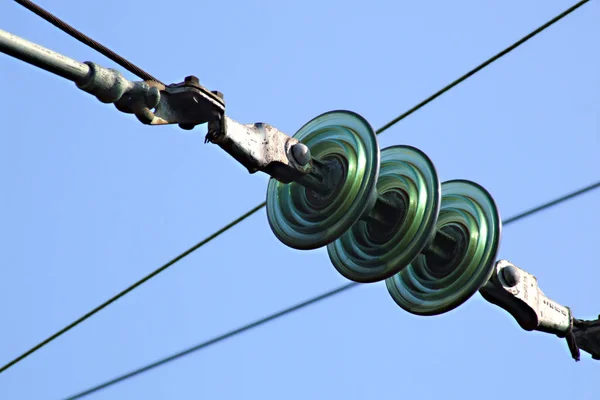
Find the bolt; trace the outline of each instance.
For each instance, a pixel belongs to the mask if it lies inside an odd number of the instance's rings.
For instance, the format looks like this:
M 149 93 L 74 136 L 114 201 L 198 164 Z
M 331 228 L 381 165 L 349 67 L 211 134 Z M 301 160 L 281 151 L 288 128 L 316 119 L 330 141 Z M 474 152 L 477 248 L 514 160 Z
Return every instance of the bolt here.
M 302 143 L 298 143 L 293 145 L 291 149 L 292 150 L 292 154 L 296 162 L 302 166 L 306 166 L 311 160 L 311 155 L 310 150 L 307 146 Z
M 520 275 L 519 270 L 515 267 L 511 265 L 505 267 L 501 269 L 502 276 L 505 282 L 509 287 L 513 287 L 518 283 L 520 279 Z
M 184 82 L 188 83 L 199 84 L 199 79 L 195 76 L 191 75 L 186 77 L 185 76 Z

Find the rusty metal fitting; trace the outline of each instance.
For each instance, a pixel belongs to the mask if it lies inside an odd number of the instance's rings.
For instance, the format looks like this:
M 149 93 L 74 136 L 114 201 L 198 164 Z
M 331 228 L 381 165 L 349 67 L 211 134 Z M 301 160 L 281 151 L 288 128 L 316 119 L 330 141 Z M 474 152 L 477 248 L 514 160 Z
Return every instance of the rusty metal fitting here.
M 299 145 L 298 140 L 285 134 L 269 124 L 259 123 L 243 125 L 225 116 L 218 129 L 212 130 L 209 123 L 209 134 L 207 140 L 218 145 L 245 167 L 251 174 L 261 170 L 282 183 L 288 183 L 299 179 L 310 172 L 312 168 L 312 160 L 307 147 L 304 151 Z M 295 153 L 299 154 L 302 160 L 300 161 L 295 158 Z

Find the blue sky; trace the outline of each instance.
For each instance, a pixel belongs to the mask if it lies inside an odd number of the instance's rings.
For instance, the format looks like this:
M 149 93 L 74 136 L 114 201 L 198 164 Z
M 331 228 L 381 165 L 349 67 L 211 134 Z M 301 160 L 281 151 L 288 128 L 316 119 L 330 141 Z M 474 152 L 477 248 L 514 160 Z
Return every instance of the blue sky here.
M 1 54 L 0 60 L 3 124 L 0 151 L 0 208 L 2 253 L 0 359 L 3 364 L 265 199 L 267 176 L 249 174 L 216 146 L 203 144 L 205 128 L 149 127 L 76 89 L 72 83 Z M 377 1 L 223 2 L 107 0 L 99 8 L 85 2 L 43 2 L 38 3 L 164 81 L 179 82 L 188 74 L 197 75 L 206 87 L 224 92 L 229 116 L 243 123 L 265 121 L 291 134 L 316 115 L 336 108 L 359 112 L 377 128 L 574 3 L 564 0 L 522 2 L 515 0 L 435 2 Z M 597 399 L 598 363 L 584 354 L 580 363 L 573 362 L 563 341 L 550 335 L 522 331 L 507 313 L 486 303 L 478 294 L 458 309 L 437 317 L 414 317 L 394 305 L 382 282 L 361 287 L 90 396 L 94 399 L 258 398 L 263 399 L 481 398 L 502 399 L 508 392 L 522 397 Z M 408 143 L 428 153 L 443 180 L 462 178 L 477 181 L 492 193 L 504 218 L 598 180 L 600 173 L 598 20 L 600 7 L 594 0 L 537 37 L 381 135 L 380 147 Z M 0 399 L 59 399 L 347 282 L 331 267 L 325 249 L 307 252 L 288 249 L 273 236 L 263 210 L 0 376 Z M 505 228 L 500 255 L 537 276 L 542 290 L 583 319 L 600 314 L 597 259 L 600 192 L 593 192 Z M 11 1 L 0 4 L 0 28 L 80 60 L 115 65 Z

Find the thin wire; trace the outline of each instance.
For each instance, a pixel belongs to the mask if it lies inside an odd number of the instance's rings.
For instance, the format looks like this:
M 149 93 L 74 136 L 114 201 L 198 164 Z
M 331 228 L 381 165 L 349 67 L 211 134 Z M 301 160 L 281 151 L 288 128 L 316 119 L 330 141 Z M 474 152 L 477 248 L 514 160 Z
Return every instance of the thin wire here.
M 1 373 L 23 359 L 76 326 L 146 281 L 155 276 L 221 234 L 238 223 L 242 221 L 265 206 L 267 202 L 263 202 L 244 215 L 191 248 L 164 265 L 113 297 L 56 333 L 7 364 L 0 368 Z M 507 54 L 525 41 L 526 41 L 590 0 L 585 0 L 578 3 L 540 27 L 534 31 L 496 55 L 450 84 L 440 91 L 426 99 L 401 115 L 388 123 L 376 131 L 378 135 L 383 132 L 432 101 L 440 95 L 458 84 L 498 59 L 502 56 Z
M 144 80 L 149 80 L 161 83 L 158 79 L 135 65 L 123 57 L 117 54 L 103 45 L 89 37 L 36 4 L 29 0 L 15 0 L 15 2 L 23 6 L 79 41 L 97 51 L 132 73 Z
M 43 341 L 7 364 L 0 369 L 0 373 L 4 371 L 42 347 L 71 329 L 133 290 L 185 257 L 225 232 L 261 209 L 263 204 L 255 207 L 238 218 L 228 224 L 187 250 L 160 267 L 154 271 L 117 294 L 65 327 Z
M 582 0 L 533 31 L 508 47 L 473 69 L 440 90 L 405 112 L 405 113 L 392 120 L 379 129 L 378 134 L 386 130 L 398 122 L 416 111 L 451 89 L 497 60 L 507 54 L 555 23 L 574 11 L 589 1 L 590 0 Z
M 254 328 L 298 310 L 343 292 L 360 284 L 352 282 L 296 305 L 244 326 L 185 350 L 135 370 L 99 385 L 69 397 L 64 400 L 78 399 L 125 380 L 184 356 L 197 351 Z
M 344 292 L 361 284 L 352 282 L 300 303 L 243 326 L 184 350 L 122 375 L 118 377 L 66 398 L 65 400 L 71 400 L 78 399 L 148 371 L 192 353 L 213 345 L 284 316 Z M 503 221 L 505 226 L 523 219 L 537 213 L 555 206 L 561 203 L 596 189 L 600 188 L 600 181 L 586 187 L 531 209 L 518 214 Z

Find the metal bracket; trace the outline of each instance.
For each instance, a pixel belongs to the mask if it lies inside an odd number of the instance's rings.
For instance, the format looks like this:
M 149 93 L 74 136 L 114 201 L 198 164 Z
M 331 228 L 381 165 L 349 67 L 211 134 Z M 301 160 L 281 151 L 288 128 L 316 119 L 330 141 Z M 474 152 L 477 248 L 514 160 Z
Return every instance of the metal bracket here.
M 133 114 L 144 124 L 153 125 L 178 124 L 183 129 L 192 129 L 196 125 L 221 119 L 225 111 L 225 106 L 222 93 L 216 92 L 211 92 L 199 84 L 198 78 L 191 76 L 186 77 L 183 82 L 166 86 L 153 81 L 142 81 L 132 82 L 123 77 L 119 71 L 103 67 L 91 62 L 86 62 L 89 71 L 84 78 L 76 82 L 79 88 L 95 96 L 103 103 L 114 103 L 116 108 L 121 112 Z
M 572 319 L 570 309 L 559 304 L 546 297 L 539 287 L 536 277 L 506 260 L 498 260 L 495 266 L 495 272 L 490 280 L 480 291 L 484 299 L 504 309 L 512 315 L 523 329 L 529 331 L 535 330 L 555 334 L 563 338 L 572 327 Z
M 494 273 L 488 283 L 481 288 L 480 292 L 485 300 L 502 308 L 511 314 L 523 329 L 529 331 L 534 330 L 554 334 L 561 338 L 566 338 L 573 358 L 579 361 L 579 352 L 575 337 L 573 335 L 573 317 L 570 309 L 555 302 L 547 297 L 539 287 L 536 277 L 506 260 L 500 260 L 496 263 Z
M 221 119 L 226 111 L 222 93 L 209 91 L 200 84 L 198 78 L 189 75 L 183 82 L 166 86 L 154 81 L 129 81 L 117 70 L 106 68 L 92 62 L 82 63 L 0 29 L 0 51 L 74 82 L 82 90 L 94 95 L 103 103 L 114 103 L 117 109 L 123 112 L 134 114 L 143 124 L 154 125 L 177 124 L 183 129 L 192 129 L 196 125 Z
M 210 92 L 199 84 L 198 78 L 191 76 L 187 77 L 184 82 L 167 86 L 153 81 L 137 82 L 128 81 L 118 71 L 87 62 L 90 71 L 76 83 L 79 88 L 97 97 L 101 102 L 114 104 L 117 109 L 123 112 L 134 114 L 144 124 L 153 125 L 178 124 L 183 129 L 191 129 L 198 124 L 209 123 L 206 140 L 217 144 L 248 169 L 250 173 L 261 171 L 284 183 L 296 181 L 310 172 L 313 165 L 309 150 L 306 146 L 270 125 L 262 123 L 243 125 L 224 115 L 225 107 L 222 94 L 218 92 Z
M 206 142 L 211 142 L 218 145 L 246 168 L 251 173 L 261 171 L 284 183 L 289 183 L 297 180 L 309 173 L 312 169 L 313 165 L 308 147 L 301 143 L 296 139 L 285 134 L 269 124 L 259 123 L 245 125 L 237 122 L 226 116 L 220 121 L 209 122 L 208 133 L 206 137 Z
M 152 114 L 152 119 L 147 122 L 150 125 L 178 124 L 182 129 L 191 130 L 197 125 L 212 121 L 216 121 L 221 119 L 225 112 L 225 105 L 222 93 L 215 91 L 210 91 L 202 86 L 199 82 L 198 78 L 194 76 L 187 76 L 183 82 L 169 85 L 160 89 L 161 98 Z M 153 82 L 145 82 L 149 85 L 154 86 L 160 85 Z

